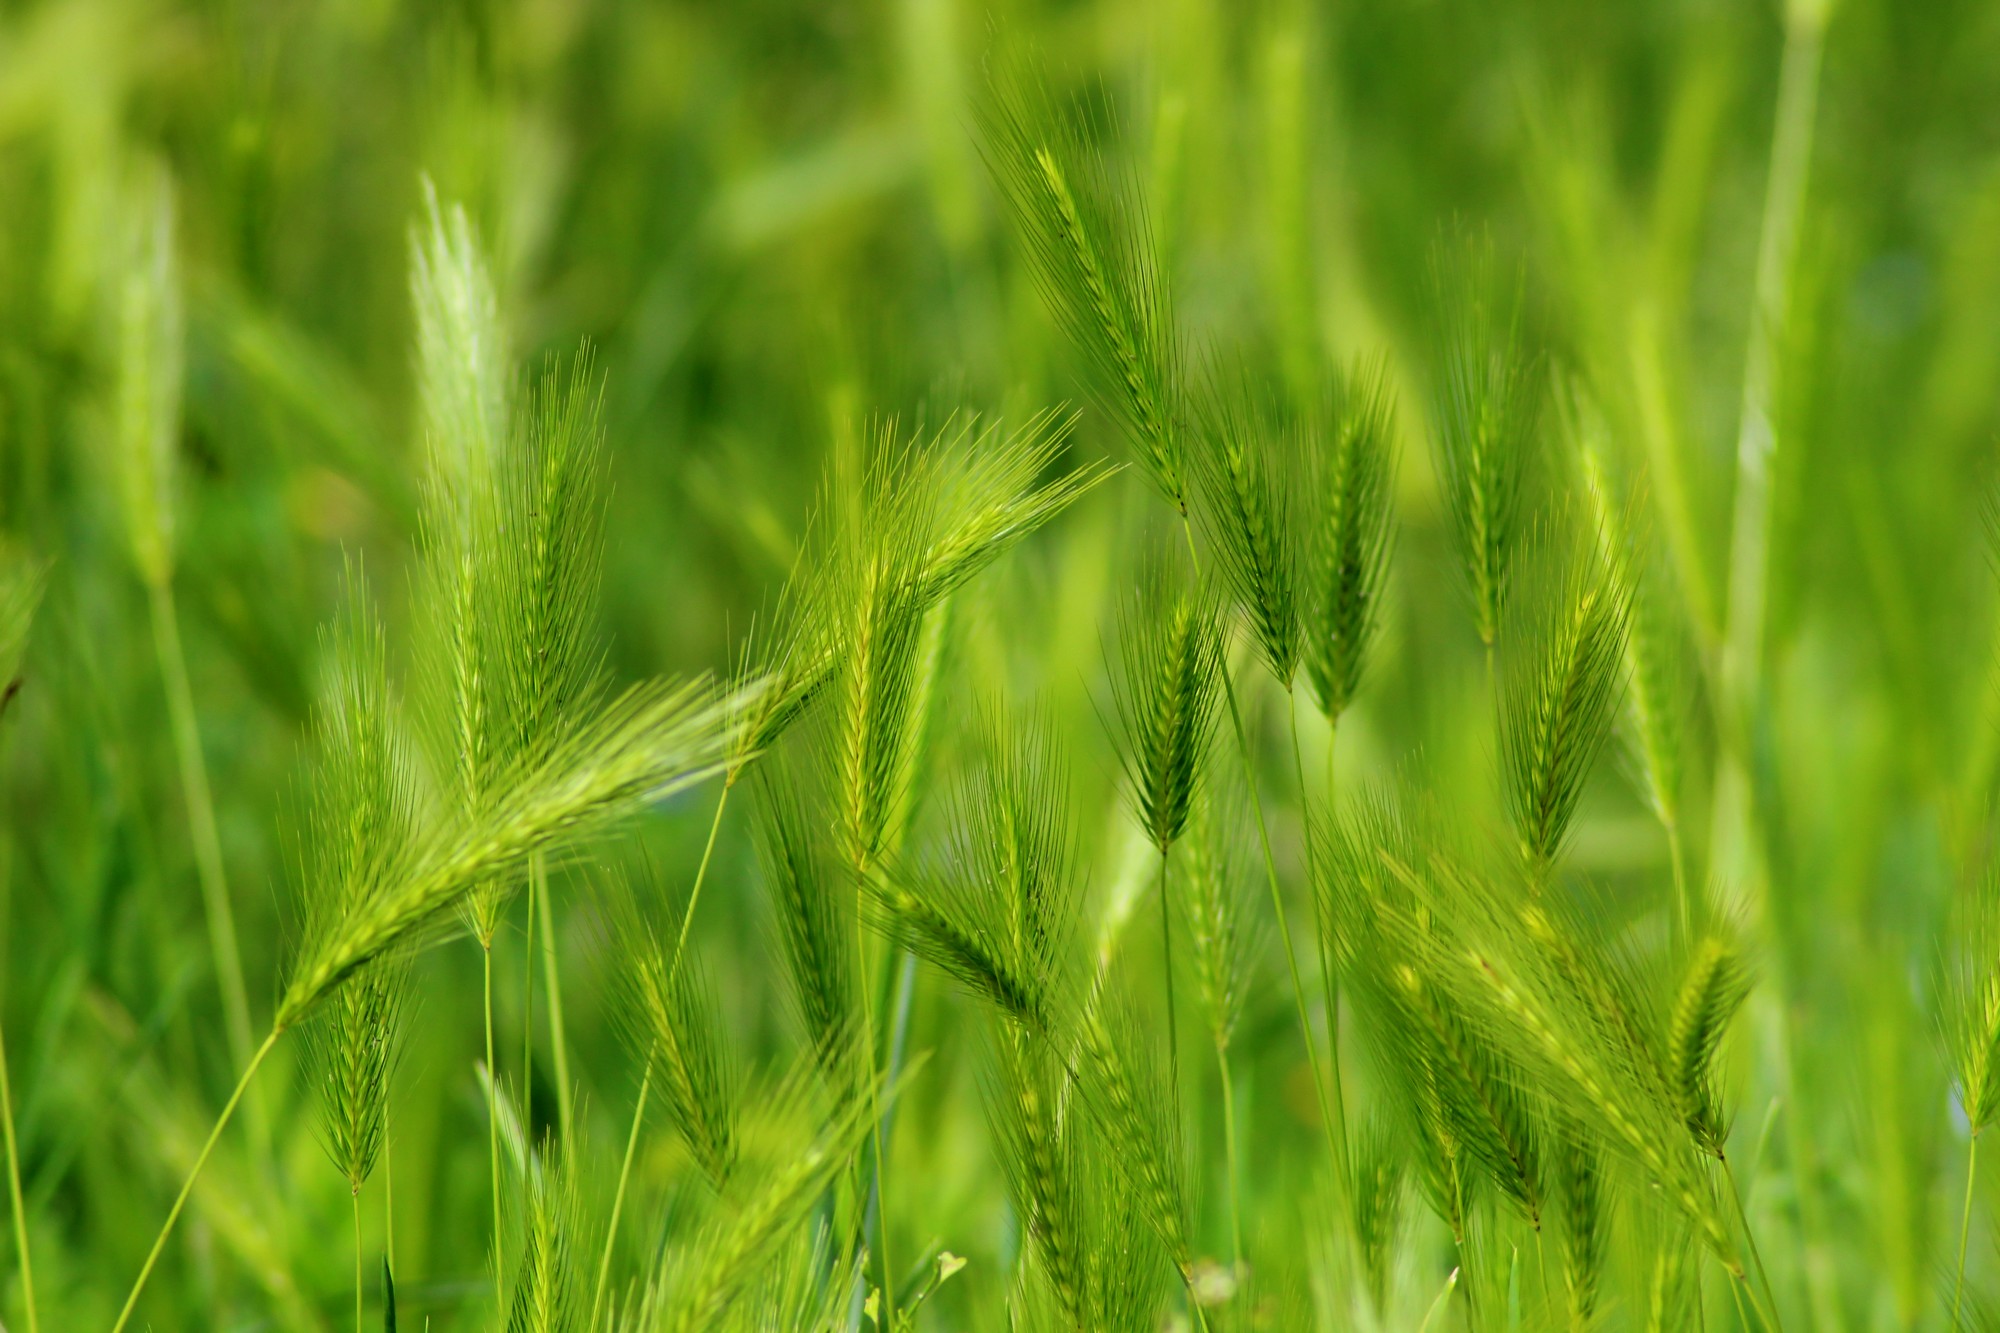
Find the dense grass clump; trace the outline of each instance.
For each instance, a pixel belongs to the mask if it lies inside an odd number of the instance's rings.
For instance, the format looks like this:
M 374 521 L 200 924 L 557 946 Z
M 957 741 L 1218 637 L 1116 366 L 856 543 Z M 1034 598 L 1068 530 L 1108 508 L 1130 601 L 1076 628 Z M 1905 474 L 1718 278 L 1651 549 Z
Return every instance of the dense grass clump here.
M 490 1330 L 494 1333 L 1439 1333 L 1962 1330 L 2000 1326 L 2000 1212 L 1987 1145 L 2000 1114 L 2000 336 L 2000 133 L 1987 113 L 2000 28 L 1967 0 L 1618 5 L 997 4 L 595 4 L 38 0 L 0 17 L 0 777 L 0 1329 Z

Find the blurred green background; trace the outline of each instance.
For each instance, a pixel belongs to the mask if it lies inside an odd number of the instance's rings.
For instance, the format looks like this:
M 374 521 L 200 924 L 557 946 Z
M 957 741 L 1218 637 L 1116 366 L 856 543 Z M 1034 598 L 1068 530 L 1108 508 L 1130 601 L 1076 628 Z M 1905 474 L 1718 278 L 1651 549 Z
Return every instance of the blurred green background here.
M 1286 0 L 732 0 L 728 3 L 14 0 L 0 5 L 0 530 L 53 568 L 19 695 L 0 736 L 0 966 L 27 1202 L 47 1328 L 106 1325 L 213 1110 L 231 1084 L 144 588 L 133 575 L 106 464 L 130 178 L 162 161 L 175 181 L 188 330 L 175 589 L 256 1015 L 267 1013 L 282 950 L 296 760 L 344 550 L 362 552 L 393 625 L 407 596 L 417 474 L 407 240 L 426 174 L 476 221 L 524 364 L 589 343 L 604 379 L 613 486 L 603 616 L 620 676 L 719 668 L 791 563 L 823 462 L 877 413 L 915 422 L 1078 399 L 1076 364 L 1045 312 L 981 161 L 975 109 L 990 61 L 1034 63 L 1062 96 L 1104 87 L 1117 114 L 1102 133 L 1143 184 L 1191 329 L 1270 347 L 1274 373 L 1301 384 L 1327 359 L 1386 354 L 1401 400 L 1400 541 L 1385 641 L 1342 749 L 1358 774 L 1387 774 L 1414 755 L 1485 809 L 1493 738 L 1473 685 L 1481 663 L 1450 568 L 1424 414 L 1427 256 L 1444 230 L 1482 228 L 1520 271 L 1555 367 L 1587 384 L 1671 554 L 1711 685 L 1731 637 L 1739 440 L 1747 416 L 1772 423 L 1767 558 L 1750 677 L 1767 685 L 1741 753 L 1769 833 L 1767 975 L 1777 980 L 1738 1072 L 1746 1123 L 1777 1123 L 1786 1166 L 1752 1202 L 1802 1327 L 1906 1328 L 1935 1317 L 1933 1283 L 1954 1242 L 1959 1137 L 1930 1040 L 1922 981 L 1949 886 L 1987 856 L 1995 618 L 1977 524 L 2000 402 L 2000 6 L 1983 0 L 1802 1 Z M 1159 506 L 1129 474 L 1103 489 L 985 582 L 953 628 L 967 679 L 1043 701 L 1072 740 L 1098 891 L 1130 869 L 1094 704 L 1104 620 Z M 318 1327 L 342 1309 L 346 1204 L 283 1072 L 266 1075 L 291 1184 L 276 1198 L 219 1163 L 149 1300 L 156 1327 Z M 421 967 L 422 1018 L 399 1084 L 393 1169 L 408 1326 L 444 1329 L 484 1290 L 484 1120 L 476 1088 L 477 956 L 451 946 Z M 921 990 L 916 1045 L 935 1050 L 898 1143 L 911 1250 L 934 1238 L 976 1261 L 934 1307 L 944 1328 L 991 1307 L 1003 1234 L 970 1053 L 946 1040 L 953 1000 Z M 730 820 L 702 939 L 737 1030 L 761 1054 L 785 1048 L 748 836 Z M 564 937 L 572 1037 L 595 1151 L 616 1151 L 636 1072 L 606 1023 L 582 906 Z M 1577 839 L 1578 868 L 1609 882 L 1664 874 L 1666 848 L 1629 784 L 1607 765 Z M 1259 1228 L 1297 1227 L 1283 1163 L 1311 1147 L 1309 1094 L 1248 1109 L 1269 1136 Z M 691 874 L 711 807 L 697 792 L 639 831 L 671 879 Z M 1245 1044 L 1280 1077 L 1295 1075 L 1281 989 L 1268 986 Z M 1104 420 L 1087 411 L 1074 446 L 1083 457 L 1122 456 Z M 648 1200 L 670 1199 L 680 1167 L 665 1148 L 641 1172 Z

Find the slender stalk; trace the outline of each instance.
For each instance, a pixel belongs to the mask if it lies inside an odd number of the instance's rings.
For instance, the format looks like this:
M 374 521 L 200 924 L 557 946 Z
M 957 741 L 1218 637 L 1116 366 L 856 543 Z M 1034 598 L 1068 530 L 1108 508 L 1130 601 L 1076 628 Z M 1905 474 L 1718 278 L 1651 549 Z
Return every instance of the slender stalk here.
M 502 1288 L 502 1224 L 498 1132 L 498 1075 L 494 1063 L 491 941 L 482 941 L 485 1049 L 489 1094 L 489 1156 L 492 1214 L 492 1240 L 496 1313 L 504 1310 L 504 1294 Z
M 393 1196 L 393 1137 L 390 1126 L 390 1113 L 389 1100 L 385 1099 L 383 1114 L 384 1125 L 382 1158 L 384 1193 L 383 1215 L 385 1231 L 384 1254 L 384 1271 L 393 1270 L 394 1235 L 393 1222 L 394 1215 Z M 388 1297 L 385 1283 L 385 1302 Z
M 244 972 L 194 704 L 170 581 L 148 581 L 150 612 L 157 656 L 163 680 L 210 943 L 212 962 L 223 1002 L 225 1029 L 233 1062 L 240 1067 L 250 1062 L 253 1043 Z M 260 1098 L 252 1097 L 249 1111 L 250 1127 L 260 1162 L 271 1161 L 270 1127 Z
M 1177 1101 L 1181 1093 L 1178 1066 L 1177 1011 L 1173 975 L 1168 888 L 1168 863 L 1170 844 L 1160 847 L 1160 858 L 1157 884 L 1160 915 L 1162 962 L 1168 1026 L 1170 1085 Z
M 1967 1176 L 1961 1218 L 1961 1232 L 1954 1289 L 1952 1333 L 1957 1333 L 1962 1326 L 1962 1300 L 1969 1234 L 1969 1227 L 1976 1176 L 1977 1148 L 1978 1134 L 1976 1130 L 1970 1136 L 1968 1147 Z
M 651 1057 L 649 1053 L 640 1084 L 617 1184 L 595 1282 L 590 1317 L 585 1327 L 587 1333 L 595 1333 L 606 1288 L 610 1263 L 650 1088 Z
M 537 925 L 539 918 L 539 884 L 531 873 L 529 880 L 528 918 L 526 943 L 522 960 L 524 1011 L 521 1036 L 523 1056 L 519 1092 L 519 1108 L 523 1132 L 532 1140 L 531 1100 L 533 1079 L 534 973 L 537 948 Z
M 1327 717 L 1329 731 L 1325 766 L 1326 770 L 1325 785 L 1328 818 L 1333 818 L 1337 812 L 1338 791 L 1336 765 L 1337 740 L 1339 732 L 1339 715 L 1335 713 Z
M 1322 981 L 1327 1012 L 1329 1060 L 1333 1107 L 1340 1146 L 1339 1153 L 1343 1182 L 1346 1178 L 1346 1129 L 1344 1084 L 1340 1054 L 1340 998 L 1338 977 L 1329 956 L 1322 961 Z M 1287 692 L 1287 706 L 1302 818 L 1307 816 L 1308 791 L 1302 757 L 1295 697 Z
M 650 1051 L 645 1063 L 599 1263 L 587 1333 L 594 1333 L 606 1288 L 608 1273 L 650 1088 L 652 1055 Z M 734 775 L 724 781 L 677 937 L 674 957 L 670 964 L 669 987 L 676 978 L 693 920 L 734 780 Z M 553 982 L 553 961 L 550 965 L 551 1021 L 560 1029 L 559 1000 Z
M 676 950 L 670 969 L 670 981 L 677 976 L 680 959 L 684 954 L 692 922 L 715 846 L 723 816 L 734 782 L 732 778 L 724 782 L 709 829 L 697 873 L 676 939 Z
M 1679 819 L 1662 821 L 1668 841 L 1671 866 L 1683 940 L 1691 939 L 1693 912 L 1686 875 L 1685 847 L 1679 824 Z
M 361 1216 L 358 1187 L 351 1189 L 354 1250 L 355 1292 L 355 1323 L 356 1333 L 363 1333 L 364 1313 Z
M 1769 565 L 1770 471 L 1777 444 L 1773 421 L 1776 364 L 1785 334 L 1794 257 L 1799 241 L 1813 141 L 1826 6 L 1813 0 L 1790 0 L 1787 17 L 1770 160 L 1761 223 L 1739 421 L 1725 626 L 1719 666 L 1723 747 L 1714 796 L 1712 845 L 1720 870 L 1735 880 L 1754 869 L 1754 805 L 1749 796 L 1748 734 L 1751 712 L 1760 694 Z
M 554 1071 L 557 1087 L 558 1123 L 561 1136 L 566 1143 L 570 1138 L 573 1125 L 573 1090 L 571 1086 L 553 912 L 546 876 L 546 862 L 538 852 L 530 862 L 530 882 L 540 881 L 540 890 L 537 897 L 542 945 L 542 958 Z
M 1782 1329 L 1776 1314 L 1776 1296 L 1763 1261 L 1755 1235 L 1748 1221 L 1746 1204 L 1729 1161 L 1725 1156 L 1721 1162 L 1730 1197 L 1734 1203 L 1758 1283 L 1763 1289 L 1763 1297 L 1759 1296 L 1756 1286 L 1745 1284 L 1752 1304 L 1757 1309 L 1760 1319 L 1775 1333 Z
M 206 1162 L 261 1065 L 278 1040 L 281 1030 L 274 1027 L 254 1053 L 210 1132 L 185 1180 L 125 1301 L 111 1333 L 122 1333 L 129 1321 L 150 1276 Z
M 1223 690 L 1255 820 L 1282 947 L 1286 957 L 1302 1039 L 1329 1146 L 1344 1190 L 1347 1182 L 1344 1126 L 1337 1125 L 1327 1095 L 1324 1075 L 1320 1067 L 1303 986 L 1263 810 L 1261 797 L 1230 670 L 1225 660 L 1221 673 Z M 1190 556 L 1198 572 L 1201 567 L 1188 516 L 1184 510 L 1180 517 Z
M 881 1110 L 876 1126 L 874 1176 L 864 1213 L 863 1234 L 872 1228 L 877 1230 L 882 1259 L 885 1317 L 880 1327 L 886 1329 L 894 1326 L 888 1321 L 893 1313 L 893 1268 L 888 1258 L 887 1231 L 883 1220 L 882 1177 L 881 1166 L 883 1146 L 890 1140 L 896 1105 L 892 1102 Z M 884 1085 L 893 1086 L 900 1072 L 905 1050 L 909 1013 L 913 997 L 916 968 L 915 956 L 905 950 L 900 956 L 890 1029 Z M 858 1322 L 862 1292 L 857 1285 L 850 1313 L 850 1323 Z
M 1226 1157 L 1229 1191 L 1233 1266 L 1240 1279 L 1243 1260 L 1239 1163 L 1232 1073 L 1225 1043 L 1216 1041 L 1215 1050 L 1222 1087 Z
M 1544 1236 L 1542 1227 L 1536 1224 L 1533 1228 L 1537 1257 L 1537 1265 L 1540 1285 L 1542 1289 L 1545 1302 L 1550 1301 L 1553 1295 L 1553 1287 L 1550 1280 L 1546 1257 Z
M 39 1328 L 32 1265 L 18 1161 L 18 1152 L 4 1041 L 4 1032 L 0 1030 L 0 1130 L 4 1130 L 4 1145 L 13 1225 L 21 1275 L 28 1333 L 39 1333 Z

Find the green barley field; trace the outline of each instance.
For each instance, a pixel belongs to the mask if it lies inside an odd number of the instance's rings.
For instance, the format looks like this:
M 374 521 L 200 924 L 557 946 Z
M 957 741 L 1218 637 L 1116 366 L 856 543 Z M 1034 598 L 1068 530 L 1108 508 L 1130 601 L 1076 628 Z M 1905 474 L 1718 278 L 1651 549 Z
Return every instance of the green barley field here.
M 2000 7 L 1974 0 L 0 0 L 0 1326 L 9 1333 L 231 1330 L 567 1333 L 1436 1333 L 2000 1329 L 2000 1017 Z

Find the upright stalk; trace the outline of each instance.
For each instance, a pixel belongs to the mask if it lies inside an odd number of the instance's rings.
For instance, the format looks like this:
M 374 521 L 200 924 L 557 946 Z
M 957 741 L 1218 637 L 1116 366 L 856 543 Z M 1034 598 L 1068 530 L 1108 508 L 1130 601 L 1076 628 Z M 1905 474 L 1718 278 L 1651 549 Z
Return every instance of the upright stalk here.
M 522 1130 L 532 1142 L 531 1100 L 533 1076 L 534 976 L 537 947 L 537 929 L 540 918 L 538 901 L 540 885 L 531 873 L 529 880 L 528 925 L 522 965 L 524 1010 L 521 1035 L 523 1056 L 519 1085 L 519 1104 Z
M 361 1214 L 359 1198 L 360 1190 L 357 1186 L 351 1190 L 354 1250 L 355 1296 L 355 1333 L 363 1333 L 364 1316 Z
M 1954 1289 L 1952 1333 L 1957 1333 L 1962 1326 L 1962 1300 L 1969 1234 L 1969 1227 L 1976 1176 L 1977 1148 L 1978 1133 L 1975 1128 L 1969 1139 L 1967 1162 L 1967 1176 L 1961 1215 L 1961 1232 Z
M 1773 418 L 1776 362 L 1785 338 L 1793 266 L 1801 231 L 1813 141 L 1824 31 L 1832 0 L 1788 0 L 1769 169 L 1760 230 L 1738 432 L 1724 637 L 1715 669 L 1719 699 L 1719 757 L 1711 811 L 1710 878 L 1754 886 L 1744 897 L 1754 910 L 1761 909 L 1769 869 L 1766 843 L 1751 790 L 1751 735 L 1763 691 L 1771 500 L 1771 463 L 1777 444 Z M 1837 1302 L 1819 1279 L 1810 1220 L 1817 1215 L 1816 1186 L 1802 1167 L 1803 1150 L 1789 1153 L 1798 1198 L 1804 1269 L 1815 1314 L 1826 1314 L 1828 1327 L 1838 1327 Z M 1777 1030 L 1783 1052 L 1788 1121 L 1807 1129 L 1787 1027 L 1781 1018 Z M 1777 974 L 1780 1007 L 1786 1006 L 1784 968 Z
M 1345 1100 L 1340 1053 L 1340 1001 L 1338 977 L 1329 956 L 1322 961 L 1322 981 L 1327 1012 L 1329 1059 L 1333 1106 L 1340 1146 L 1338 1156 L 1344 1184 L 1346 1169 L 1346 1143 Z M 1288 691 L 1287 706 L 1302 818 L 1307 817 L 1307 788 L 1298 728 L 1296 701 Z
M 223 1002 L 225 1028 L 233 1063 L 241 1067 L 250 1062 L 253 1043 L 243 968 L 204 757 L 170 581 L 148 580 L 149 603 L 157 657 L 163 679 L 210 944 L 212 962 Z M 253 1096 L 249 1114 L 252 1135 L 260 1162 L 270 1162 L 270 1129 L 260 1099 Z
M 854 939 L 856 976 L 861 979 L 864 1045 L 870 1062 L 869 1094 L 872 1129 L 872 1177 L 869 1200 L 863 1205 L 859 1243 L 865 1247 L 871 1212 L 882 1266 L 884 1319 L 880 1327 L 893 1329 L 893 1279 L 889 1261 L 887 1210 L 883 1187 L 883 1161 L 884 1139 L 880 1098 L 880 1080 L 874 1076 L 875 1045 L 874 988 L 865 980 L 868 976 L 866 942 L 863 927 L 864 914 L 861 900 L 867 870 L 866 855 L 858 855 L 855 862 L 856 894 Z M 856 1194 L 860 1194 L 857 1164 Z
M 1752 1304 L 1757 1310 L 1761 1319 L 1774 1333 L 1778 1333 L 1781 1327 L 1776 1314 L 1776 1295 L 1761 1257 L 1760 1249 L 1748 1220 L 1746 1203 L 1737 1183 L 1731 1164 L 1726 1157 L 1722 1159 L 1722 1168 L 1731 1198 L 1735 1205 L 1738 1218 L 1757 1279 L 1764 1293 L 1761 1299 L 1755 1287 L 1746 1285 Z
M 606 1287 L 609 1267 L 627 1190 L 633 1160 L 650 1089 L 651 1057 L 649 1053 L 640 1084 L 616 1188 L 594 1287 L 590 1318 L 585 1327 L 586 1333 L 595 1333 Z
M 587 1333 L 595 1333 L 608 1278 L 608 1272 L 649 1093 L 652 1055 L 649 1051 L 642 1075 L 597 1272 Z M 714 811 L 697 872 L 676 938 L 675 954 L 670 964 L 669 985 L 675 980 L 684 955 L 694 913 L 700 897 L 730 793 L 738 775 L 733 772 L 726 777 Z M 559 1003 L 551 983 L 552 1022 L 560 1029 Z
M 1770 469 L 1776 446 L 1773 397 L 1777 354 L 1785 336 L 1793 263 L 1799 240 L 1812 147 L 1827 0 L 1790 0 L 1760 235 L 1739 422 L 1724 637 L 1719 663 L 1724 739 L 1713 810 L 1715 853 L 1736 860 L 1719 868 L 1737 876 L 1754 870 L 1753 803 L 1749 800 L 1748 731 L 1760 693 L 1769 565 Z
M 274 1027 L 254 1053 L 210 1132 L 184 1182 L 129 1293 L 111 1333 L 123 1333 L 151 1274 L 206 1162 L 259 1068 L 281 1035 L 281 1030 Z
M 496 1313 L 503 1312 L 505 1305 L 502 1284 L 502 1214 L 498 1135 L 498 1076 L 494 1061 L 494 1041 L 491 940 L 482 940 L 485 1047 L 489 1109 L 489 1157 L 491 1193 L 492 1240 Z
M 1229 1191 L 1233 1271 L 1240 1278 L 1243 1259 L 1240 1195 L 1241 1189 L 1232 1074 L 1225 1041 L 1217 1040 L 1214 1045 L 1222 1087 L 1226 1157 Z
M 1248 789 L 1275 915 L 1293 989 L 1300 1030 L 1330 1152 L 1340 1176 L 1343 1190 L 1346 1186 L 1345 1127 L 1337 1125 L 1327 1095 L 1325 1077 L 1319 1065 L 1302 979 L 1299 971 L 1253 763 L 1233 683 L 1233 676 L 1225 659 L 1220 673 L 1238 754 Z M 1198 574 L 1201 567 L 1188 516 L 1184 508 L 1180 515 L 1190 557 Z
M 1177 1101 L 1181 1094 L 1178 1064 L 1177 1012 L 1173 976 L 1168 889 L 1168 863 L 1170 844 L 1160 846 L 1160 856 L 1157 885 L 1160 915 L 1162 962 L 1168 1026 L 1170 1086 Z
M 542 945 L 541 950 L 554 1071 L 557 1087 L 558 1125 L 563 1141 L 570 1141 L 573 1124 L 573 1090 L 571 1085 L 552 905 L 548 888 L 546 863 L 542 854 L 538 851 L 530 861 L 531 884 L 540 883 L 537 897 Z
M 13 1226 L 21 1274 L 28 1333 L 39 1333 L 39 1327 L 31 1258 L 19 1169 L 15 1126 L 4 1042 L 4 1031 L 0 1029 L 0 1130 L 4 1130 L 4 1144 Z

